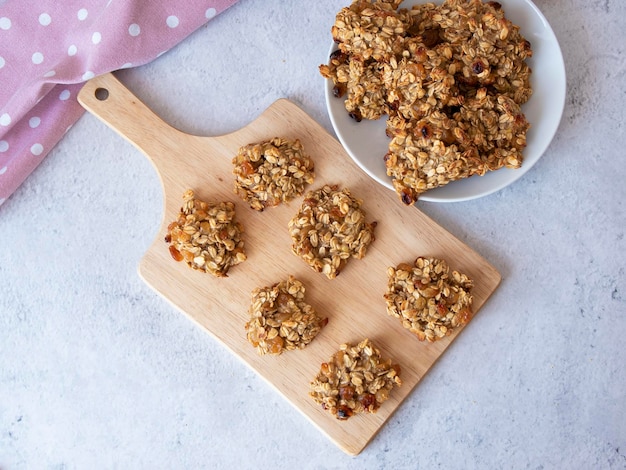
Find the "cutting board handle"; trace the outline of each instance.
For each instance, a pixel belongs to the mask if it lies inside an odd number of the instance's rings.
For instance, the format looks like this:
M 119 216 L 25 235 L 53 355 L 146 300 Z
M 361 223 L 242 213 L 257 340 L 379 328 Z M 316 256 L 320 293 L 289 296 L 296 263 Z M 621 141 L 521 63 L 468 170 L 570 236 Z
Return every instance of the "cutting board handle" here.
M 172 150 L 180 147 L 180 143 L 190 136 L 172 127 L 160 118 L 135 96 L 111 73 L 106 73 L 87 81 L 79 93 L 77 99 L 82 106 L 101 120 L 144 153 L 158 168 L 167 162 L 154 160 L 160 158 L 173 157 Z

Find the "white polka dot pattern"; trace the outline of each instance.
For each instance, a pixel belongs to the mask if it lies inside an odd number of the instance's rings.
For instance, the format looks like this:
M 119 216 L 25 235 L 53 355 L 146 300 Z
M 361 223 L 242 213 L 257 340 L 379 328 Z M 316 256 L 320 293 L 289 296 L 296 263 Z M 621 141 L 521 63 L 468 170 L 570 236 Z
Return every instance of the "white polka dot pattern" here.
M 113 1 L 91 0 L 39 0 L 35 2 L 0 1 L 0 134 L 0 203 L 8 197 L 72 126 L 84 111 L 75 99 L 83 82 L 103 73 L 145 64 L 159 57 L 205 23 L 238 0 L 190 0 L 186 2 L 172 2 L 168 0 L 155 0 L 140 2 Z

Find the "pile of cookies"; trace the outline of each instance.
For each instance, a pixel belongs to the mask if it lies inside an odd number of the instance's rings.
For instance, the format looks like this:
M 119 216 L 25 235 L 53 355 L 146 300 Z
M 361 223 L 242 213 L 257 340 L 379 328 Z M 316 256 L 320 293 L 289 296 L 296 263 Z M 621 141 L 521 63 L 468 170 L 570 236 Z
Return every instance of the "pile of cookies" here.
M 335 97 L 344 99 L 347 112 L 357 121 L 364 119 L 378 119 L 386 115 L 386 133 L 390 139 L 388 151 L 384 158 L 387 172 L 400 199 L 407 205 L 413 204 L 424 191 L 445 185 L 453 181 L 505 167 L 514 169 L 521 167 L 529 124 L 520 107 L 532 96 L 531 70 L 526 61 L 532 54 L 531 44 L 520 34 L 519 28 L 506 18 L 502 6 L 496 1 L 466 0 L 445 0 L 440 6 L 430 3 L 418 4 L 409 9 L 398 9 L 401 2 L 396 0 L 357 0 L 339 12 L 331 31 L 338 48 L 331 56 L 328 63 L 320 66 L 321 75 L 333 81 Z

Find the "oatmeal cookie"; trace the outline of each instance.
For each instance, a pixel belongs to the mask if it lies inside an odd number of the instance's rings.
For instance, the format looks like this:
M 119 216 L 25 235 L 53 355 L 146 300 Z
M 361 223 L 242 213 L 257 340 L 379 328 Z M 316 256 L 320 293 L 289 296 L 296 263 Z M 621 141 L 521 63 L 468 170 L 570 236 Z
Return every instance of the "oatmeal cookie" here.
M 268 141 L 251 144 L 241 147 L 232 161 L 234 165 L 233 173 L 235 177 L 235 192 L 254 209 L 260 211 L 267 207 L 275 206 L 282 202 L 287 202 L 302 194 L 306 185 L 312 183 L 314 179 L 314 164 L 310 157 L 305 153 L 302 145 L 299 140 L 289 140 L 276 137 Z
M 487 170 L 492 171 L 504 167 L 516 169 L 521 167 L 523 160 L 523 150 L 526 146 L 526 135 L 530 125 L 520 107 L 511 97 L 504 95 L 493 95 L 483 88 L 478 90 L 476 96 L 472 99 L 468 99 L 464 105 L 459 107 L 457 121 L 461 139 L 466 148 L 475 147 L 477 155 L 483 168 L 477 169 L 476 173 L 483 174 Z
M 351 195 L 350 191 L 346 188 L 340 190 L 336 185 L 326 185 L 321 188 L 306 194 L 300 210 L 289 222 L 288 227 L 293 243 L 292 248 L 293 253 L 299 256 L 316 271 L 324 274 L 330 279 L 335 278 L 351 257 L 361 259 L 366 253 L 368 247 L 374 239 L 374 230 L 376 222 L 369 223 L 365 221 L 365 214 L 361 207 L 362 202 Z
M 261 355 L 268 354 L 278 355 L 287 350 L 301 349 L 310 343 L 328 322 L 328 318 L 320 318 L 312 307 L 305 302 L 305 286 L 291 275 L 287 281 L 282 281 L 269 287 L 257 288 L 253 291 L 250 309 L 250 319 L 245 326 L 248 341 L 254 346 Z
M 388 59 L 402 50 L 402 38 L 405 34 L 405 24 L 396 10 L 401 2 L 396 0 L 390 1 L 355 0 L 350 6 L 342 9 L 338 13 L 334 24 L 331 29 L 332 35 L 340 50 L 364 61 L 371 59 L 378 61 Z
M 406 51 L 400 59 L 392 58 L 383 68 L 383 78 L 390 117 L 397 114 L 406 119 L 418 119 L 422 118 L 432 111 L 440 109 L 458 103 L 458 90 L 454 76 L 455 69 L 452 60 L 452 48 L 448 45 L 432 48 L 426 47 L 421 40 L 410 38 L 405 41 Z
M 388 314 L 401 320 L 403 326 L 415 334 L 421 341 L 426 340 L 433 342 L 450 334 L 456 328 L 469 322 L 473 314 L 471 308 L 473 299 L 470 292 L 473 286 L 473 281 L 463 274 L 450 270 L 445 260 L 425 257 L 418 257 L 412 266 L 405 263 L 388 268 L 388 282 L 387 291 L 384 296 Z
M 229 202 L 208 203 L 196 199 L 192 190 L 187 190 L 183 196 L 184 202 L 177 219 L 169 225 L 165 240 L 169 245 L 170 254 L 177 261 L 185 261 L 191 268 L 210 273 L 217 277 L 226 277 L 230 268 L 246 260 L 243 241 L 241 235 L 243 231 L 241 224 L 235 221 L 235 207 L 233 203 Z
M 375 120 L 389 112 L 386 97 L 386 89 L 383 82 L 383 69 L 377 61 L 365 61 L 353 58 L 340 50 L 332 52 L 328 65 L 319 65 L 320 72 L 324 77 L 332 80 L 334 85 L 333 90 L 333 95 L 338 98 L 345 97 L 344 105 L 350 116 L 358 122 L 364 119 Z
M 467 95 L 480 88 L 489 86 L 495 93 L 507 95 L 521 105 L 528 100 L 532 92 L 530 82 L 531 70 L 526 61 L 532 54 L 531 44 L 520 34 L 519 27 L 506 18 L 501 5 L 496 2 L 483 3 L 479 0 L 448 0 L 442 8 L 438 24 L 444 39 L 454 47 L 454 60 L 458 65 L 456 69 L 456 77 L 463 94 Z
M 529 125 L 518 104 L 505 95 L 494 96 L 487 93 L 487 89 L 481 88 L 474 98 L 466 100 L 462 106 L 445 108 L 440 111 L 432 111 L 420 120 L 408 120 L 397 114 L 387 119 L 387 134 L 391 138 L 385 160 L 387 174 L 392 177 L 393 186 L 405 204 L 413 204 L 424 191 L 441 186 L 460 179 L 482 174 L 504 167 L 515 169 L 521 166 L 523 158 L 522 152 L 526 145 L 526 133 Z
M 402 202 L 408 205 L 413 204 L 424 191 L 444 185 L 451 181 L 457 180 L 485 170 L 475 149 L 470 145 L 463 145 L 469 141 L 456 121 L 448 117 L 444 112 L 432 112 L 420 120 L 407 120 L 397 115 L 387 121 L 387 134 L 392 136 L 388 152 L 384 157 L 387 174 L 392 177 L 392 183 Z
M 326 410 L 340 420 L 346 420 L 356 413 L 375 413 L 383 402 L 387 400 L 393 387 L 401 385 L 400 372 L 400 366 L 392 363 L 391 359 L 383 359 L 379 350 L 366 338 L 357 345 L 343 344 L 337 352 L 326 362 L 322 363 L 319 373 L 311 383 L 310 396 Z
M 350 60 L 348 68 L 347 97 L 345 103 L 345 107 L 351 117 L 358 122 L 363 119 L 376 120 L 388 113 L 387 102 L 385 96 L 385 89 L 382 80 L 381 66 L 376 62 L 372 62 L 364 63 L 358 60 Z

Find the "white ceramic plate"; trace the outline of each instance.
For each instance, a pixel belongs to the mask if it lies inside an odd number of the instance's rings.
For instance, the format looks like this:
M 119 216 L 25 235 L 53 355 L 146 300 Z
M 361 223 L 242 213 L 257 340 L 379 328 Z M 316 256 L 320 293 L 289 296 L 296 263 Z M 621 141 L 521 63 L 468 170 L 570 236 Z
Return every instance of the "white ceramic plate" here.
M 445 186 L 427 191 L 420 196 L 420 200 L 436 202 L 456 202 L 474 199 L 491 194 L 509 185 L 524 175 L 541 157 L 549 145 L 557 130 L 564 109 L 566 86 L 565 70 L 562 54 L 554 32 L 540 10 L 529 0 L 500 0 L 506 15 L 513 23 L 519 25 L 521 34 L 532 44 L 533 57 L 527 61 L 532 69 L 531 82 L 533 93 L 530 99 L 522 108 L 531 126 L 527 134 L 527 146 L 523 152 L 524 159 L 522 167 L 516 170 L 504 168 L 487 174 L 453 182 Z M 331 121 L 338 138 L 348 153 L 361 168 L 376 181 L 392 190 L 391 178 L 387 176 L 383 158 L 386 152 L 389 140 L 385 134 L 385 117 L 375 121 L 364 120 L 358 123 L 348 116 L 344 106 L 344 99 L 334 97 L 332 93 L 332 80 L 325 80 L 327 105 Z M 419 0 L 407 0 L 400 6 L 407 9 Z M 335 51 L 337 45 L 333 43 L 329 52 Z

